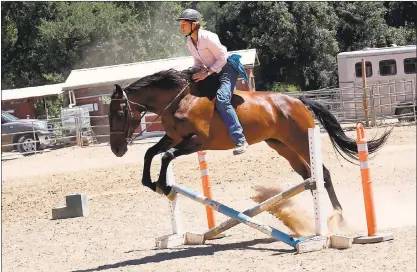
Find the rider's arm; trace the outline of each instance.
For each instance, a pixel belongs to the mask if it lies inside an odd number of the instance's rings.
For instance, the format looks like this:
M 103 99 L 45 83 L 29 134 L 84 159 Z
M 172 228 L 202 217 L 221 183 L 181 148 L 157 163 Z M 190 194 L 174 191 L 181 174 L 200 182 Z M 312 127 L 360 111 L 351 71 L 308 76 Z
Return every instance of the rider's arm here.
M 206 67 L 205 66 L 199 58 L 194 57 L 194 65 L 192 67 L 195 72 L 197 72 L 202 70 Z
M 208 48 L 212 53 L 216 59 L 216 62 L 208 68 L 213 72 L 220 72 L 224 65 L 226 64 L 228 55 L 227 50 L 227 48 L 221 44 L 217 34 L 213 33 L 211 33 L 207 40 L 207 46 Z
M 187 41 L 187 46 L 189 51 L 193 56 L 194 62 L 193 66 L 190 67 L 189 70 L 191 69 L 193 74 L 200 71 L 204 69 L 205 69 L 205 67 L 204 63 L 200 59 L 195 56 L 195 49 L 189 37 Z

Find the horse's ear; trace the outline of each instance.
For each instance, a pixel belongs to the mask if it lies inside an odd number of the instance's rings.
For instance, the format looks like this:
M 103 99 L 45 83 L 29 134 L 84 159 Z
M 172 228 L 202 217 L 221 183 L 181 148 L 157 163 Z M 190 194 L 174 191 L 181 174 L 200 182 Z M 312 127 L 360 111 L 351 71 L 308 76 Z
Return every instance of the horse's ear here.
M 121 85 L 115 84 L 115 92 L 119 94 L 123 94 L 121 93 L 123 92 L 121 87 L 119 86 Z
M 123 91 L 121 87 L 117 84 L 115 84 L 114 93 L 113 92 L 113 97 L 119 99 L 123 97 Z

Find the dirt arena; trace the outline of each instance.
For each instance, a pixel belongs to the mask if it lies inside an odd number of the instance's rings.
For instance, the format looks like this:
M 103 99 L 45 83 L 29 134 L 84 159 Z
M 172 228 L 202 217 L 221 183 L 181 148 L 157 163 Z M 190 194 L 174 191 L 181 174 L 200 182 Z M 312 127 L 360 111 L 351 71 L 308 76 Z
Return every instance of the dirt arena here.
M 395 236 L 393 241 L 376 244 L 357 245 L 345 250 L 332 249 L 297 255 L 292 248 L 244 225 L 240 225 L 226 232 L 227 237 L 217 240 L 209 241 L 204 246 L 188 246 L 167 250 L 155 250 L 154 238 L 171 232 L 167 199 L 141 186 L 141 179 L 144 153 L 152 144 L 133 145 L 124 157 L 118 158 L 113 155 L 109 147 L 68 148 L 24 158 L 2 162 L 2 271 L 226 271 L 390 271 L 416 271 L 416 126 L 396 127 L 387 144 L 370 162 L 379 231 L 391 232 Z M 207 156 L 214 199 L 241 211 L 255 205 L 251 198 L 255 193 L 253 188 L 258 185 L 285 188 L 302 181 L 285 160 L 265 144 L 261 143 L 249 148 L 248 152 L 241 156 L 233 156 L 231 151 L 209 151 Z M 338 197 L 344 209 L 344 215 L 352 231 L 363 232 L 366 228 L 359 168 L 346 162 L 334 151 L 326 134 L 322 134 L 323 158 L 325 164 L 330 170 Z M 60 220 L 51 220 L 51 208 L 65 203 L 65 196 L 72 193 L 84 193 L 88 195 L 90 213 L 89 217 Z M 201 182 L 196 153 L 176 159 L 173 163 L 176 182 L 201 192 Z M 185 230 L 202 232 L 207 229 L 204 206 L 182 197 L 180 202 Z M 312 197 L 308 191 L 294 198 L 295 206 L 312 217 Z M 285 226 L 270 214 L 264 213 L 255 217 L 283 231 L 289 231 Z M 160 163 L 156 157 L 152 169 L 153 180 L 157 179 Z M 370 137 L 382 133 L 384 128 L 367 130 Z M 217 224 L 226 219 L 223 215 L 216 213 Z M 355 132 L 346 132 L 352 137 Z

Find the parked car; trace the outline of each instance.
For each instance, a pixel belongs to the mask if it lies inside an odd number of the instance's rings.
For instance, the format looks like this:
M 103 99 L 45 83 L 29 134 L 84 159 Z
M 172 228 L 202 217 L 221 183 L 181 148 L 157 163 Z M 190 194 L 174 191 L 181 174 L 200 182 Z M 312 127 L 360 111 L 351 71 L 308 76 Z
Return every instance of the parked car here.
M 37 150 L 41 150 L 49 146 L 55 142 L 52 125 L 47 120 L 29 119 L 20 119 L 4 111 L 1 111 L 2 139 L 2 151 L 11 151 L 16 150 L 24 155 L 32 154 Z M 8 145 L 10 146 L 3 146 Z

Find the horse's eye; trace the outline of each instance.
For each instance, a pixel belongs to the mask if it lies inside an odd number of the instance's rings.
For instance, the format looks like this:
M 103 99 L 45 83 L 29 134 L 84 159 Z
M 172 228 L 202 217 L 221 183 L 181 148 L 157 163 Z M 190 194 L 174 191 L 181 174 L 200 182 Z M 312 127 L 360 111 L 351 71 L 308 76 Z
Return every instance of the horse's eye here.
M 124 112 L 122 111 L 117 111 L 117 113 L 119 117 L 123 117 L 124 116 Z

